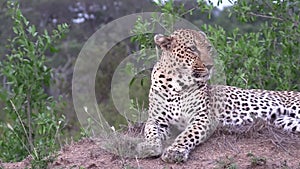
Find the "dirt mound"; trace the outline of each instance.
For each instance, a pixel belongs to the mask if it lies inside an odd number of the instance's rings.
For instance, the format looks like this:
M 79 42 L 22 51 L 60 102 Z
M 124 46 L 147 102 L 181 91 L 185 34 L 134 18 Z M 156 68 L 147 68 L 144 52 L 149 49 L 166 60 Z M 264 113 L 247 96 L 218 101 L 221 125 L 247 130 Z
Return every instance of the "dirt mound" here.
M 118 156 L 101 149 L 95 140 L 89 139 L 84 139 L 76 143 L 64 147 L 58 154 L 56 161 L 49 165 L 49 168 L 80 168 L 91 169 L 102 168 L 106 169 L 123 168 L 166 169 L 190 169 L 213 168 L 219 169 L 228 168 L 235 168 L 248 169 L 252 168 L 265 169 L 275 169 L 282 168 L 300 169 L 300 135 L 296 134 L 286 133 L 273 128 L 263 126 L 259 124 L 254 124 L 257 126 L 235 130 L 223 127 L 218 129 L 210 139 L 198 147 L 192 152 L 188 161 L 183 164 L 171 164 L 165 163 L 158 158 L 139 159 L 127 158 Z M 24 168 L 29 164 L 28 160 L 24 160 L 23 162 L 13 163 L 2 163 L 3 168 L 11 169 Z

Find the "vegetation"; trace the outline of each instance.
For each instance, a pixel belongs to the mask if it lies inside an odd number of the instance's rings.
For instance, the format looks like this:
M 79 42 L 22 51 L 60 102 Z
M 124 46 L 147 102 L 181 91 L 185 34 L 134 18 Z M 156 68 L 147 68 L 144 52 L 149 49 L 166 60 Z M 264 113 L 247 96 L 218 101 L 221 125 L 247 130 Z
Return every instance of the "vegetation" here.
M 212 43 L 213 43 L 225 65 L 225 70 L 227 77 L 227 84 L 249 88 L 259 88 L 273 90 L 300 90 L 299 71 L 299 56 L 300 52 L 299 43 L 300 32 L 299 19 L 300 5 L 298 1 L 266 1 L 262 2 L 241 0 L 236 3 L 229 13 L 229 16 L 234 16 L 242 23 L 246 23 L 260 22 L 258 31 L 243 33 L 239 28 L 235 28 L 232 32 L 225 32 L 223 28 L 219 26 L 212 26 L 204 25 L 203 28 L 208 33 Z
M 216 165 L 215 169 L 236 169 L 238 168 L 236 164 L 235 163 L 233 158 L 229 157 L 226 156 L 226 157 L 217 161 L 217 165 Z
M 19 161 L 31 154 L 32 160 L 32 165 L 34 168 L 43 167 L 45 161 L 48 161 L 56 147 L 56 142 L 60 135 L 62 127 L 64 124 L 64 116 L 60 116 L 57 111 L 57 103 L 53 98 L 45 93 L 44 86 L 49 86 L 51 82 L 51 77 L 52 69 L 46 65 L 47 59 L 44 53 L 48 50 L 55 51 L 54 44 L 57 40 L 61 39 L 63 35 L 68 29 L 68 25 L 58 25 L 57 29 L 53 31 L 51 36 L 46 30 L 41 36 L 36 31 L 36 27 L 29 22 L 22 14 L 17 3 L 8 2 L 9 13 L 12 17 L 13 23 L 13 31 L 16 36 L 9 41 L 9 54 L 6 55 L 6 59 L 0 62 L 0 69 L 1 75 L 6 85 L 2 87 L 1 98 L 5 103 L 4 109 L 6 122 L 1 122 L 1 130 L 2 136 L 0 141 L 1 151 L 0 158 L 5 161 Z
M 298 57 L 300 53 L 299 43 L 300 31 L 299 21 L 300 5 L 298 1 L 269 1 L 259 2 L 252 0 L 238 0 L 233 7 L 225 9 L 222 13 L 218 15 L 220 20 L 213 14 L 215 12 L 212 4 L 205 5 L 204 1 L 198 1 L 198 8 L 176 10 L 176 5 L 173 1 L 169 1 L 164 4 L 158 1 L 158 6 L 160 6 L 162 11 L 171 15 L 180 17 L 184 16 L 194 18 L 203 12 L 207 14 L 208 19 L 210 18 L 216 22 L 212 23 L 199 25 L 203 31 L 207 33 L 210 40 L 213 44 L 218 53 L 218 58 L 223 62 L 225 69 L 225 74 L 227 78 L 226 84 L 236 86 L 247 88 L 259 88 L 273 90 L 300 90 L 299 71 L 298 66 L 300 61 Z M 150 47 L 154 45 L 149 40 L 149 35 L 138 35 L 132 39 L 140 44 L 140 48 Z M 150 21 L 138 22 L 135 28 L 135 32 L 142 33 L 147 28 L 151 30 L 151 25 L 158 20 L 153 19 L 152 23 Z M 251 25 L 252 29 L 236 26 L 228 31 L 228 23 L 221 22 L 224 17 L 226 17 L 233 21 L 233 25 Z M 165 19 L 164 22 L 158 21 L 161 24 L 166 24 Z M 168 22 L 175 22 L 172 19 Z
M 262 166 L 266 164 L 267 163 L 267 159 L 264 157 L 258 157 L 253 154 L 251 152 L 247 154 L 247 157 L 250 157 L 251 165 L 251 166 L 255 167 L 256 166 Z

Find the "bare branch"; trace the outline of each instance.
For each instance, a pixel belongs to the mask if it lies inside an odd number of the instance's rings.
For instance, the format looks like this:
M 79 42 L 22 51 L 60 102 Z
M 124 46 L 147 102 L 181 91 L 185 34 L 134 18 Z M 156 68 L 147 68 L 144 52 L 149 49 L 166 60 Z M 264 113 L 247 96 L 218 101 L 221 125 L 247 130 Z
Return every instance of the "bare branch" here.
M 277 17 L 265 15 L 253 13 L 254 12 L 251 12 L 247 13 L 253 16 L 265 18 L 278 20 L 283 21 L 284 21 L 284 19 Z

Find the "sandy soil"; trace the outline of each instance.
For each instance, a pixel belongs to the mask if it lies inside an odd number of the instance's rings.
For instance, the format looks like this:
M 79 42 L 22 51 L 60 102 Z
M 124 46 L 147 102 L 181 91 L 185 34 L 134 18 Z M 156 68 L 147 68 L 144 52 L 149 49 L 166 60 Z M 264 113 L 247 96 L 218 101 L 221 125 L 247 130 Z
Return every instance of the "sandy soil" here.
M 249 169 L 253 168 L 262 169 L 300 169 L 300 135 L 296 134 L 286 133 L 271 127 L 265 127 L 259 124 L 253 127 L 236 130 L 228 128 L 219 128 L 209 140 L 196 148 L 191 154 L 188 161 L 182 164 L 169 164 L 162 161 L 158 158 L 137 159 L 121 157 L 108 152 L 98 146 L 100 145 L 96 141 L 91 139 L 84 139 L 78 142 L 65 146 L 62 150 L 58 152 L 58 157 L 48 168 L 66 169 L 73 168 L 77 168 L 94 169 L 98 168 L 109 169 L 116 169 L 120 168 L 133 169 L 143 168 L 144 169 L 202 169 L 211 168 L 222 169 L 228 168 L 235 169 L 233 168 Z M 25 160 L 17 163 L 2 163 L 2 168 L 9 169 L 19 169 L 29 167 L 28 159 Z

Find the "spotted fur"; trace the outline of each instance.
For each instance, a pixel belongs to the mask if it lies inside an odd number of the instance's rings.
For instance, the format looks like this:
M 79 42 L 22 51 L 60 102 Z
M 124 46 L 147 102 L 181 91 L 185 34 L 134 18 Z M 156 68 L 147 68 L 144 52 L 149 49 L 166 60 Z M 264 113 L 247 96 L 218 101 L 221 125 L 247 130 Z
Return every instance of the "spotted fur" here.
M 139 144 L 138 151 L 143 153 L 148 156 L 157 156 L 161 155 L 162 160 L 168 162 L 182 162 L 186 161 L 191 150 L 197 145 L 204 142 L 214 131 L 218 123 L 226 125 L 240 125 L 253 122 L 254 118 L 260 118 L 265 120 L 269 123 L 289 131 L 296 132 L 300 132 L 300 93 L 291 91 L 272 91 L 252 89 L 248 90 L 230 86 L 224 86 L 220 85 L 212 86 L 207 83 L 213 64 L 213 49 L 204 33 L 192 30 L 178 30 L 169 36 L 160 35 L 156 35 L 154 39 L 155 43 L 162 49 L 161 57 L 154 67 L 151 77 L 151 86 L 149 96 L 149 117 L 146 123 L 145 130 L 145 136 L 146 142 Z M 170 125 L 175 125 L 182 131 L 177 137 L 173 143 L 163 151 L 162 145 L 162 141 L 170 136 Z

